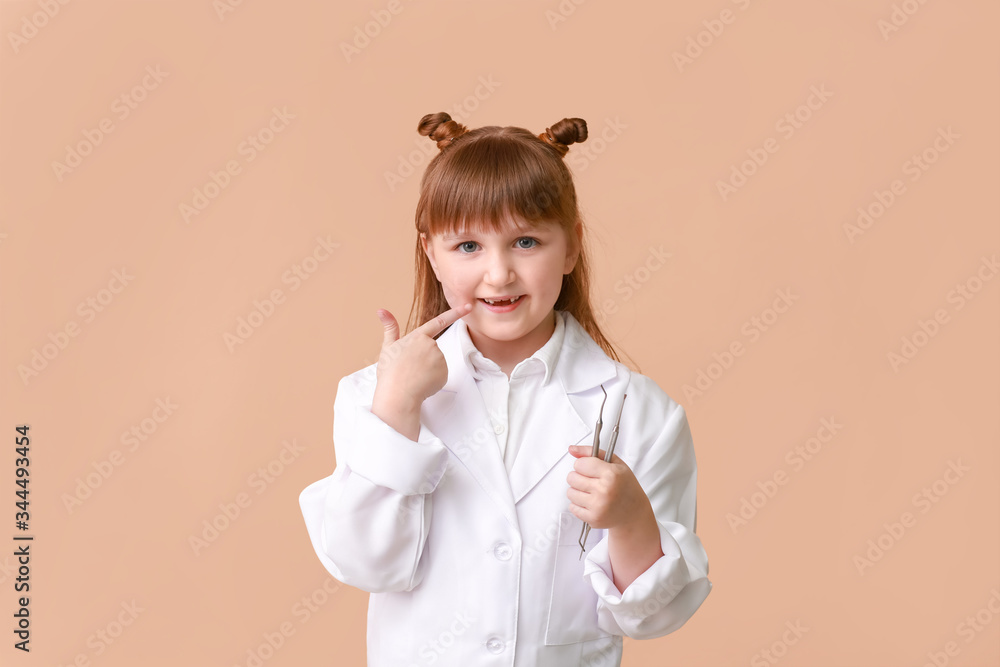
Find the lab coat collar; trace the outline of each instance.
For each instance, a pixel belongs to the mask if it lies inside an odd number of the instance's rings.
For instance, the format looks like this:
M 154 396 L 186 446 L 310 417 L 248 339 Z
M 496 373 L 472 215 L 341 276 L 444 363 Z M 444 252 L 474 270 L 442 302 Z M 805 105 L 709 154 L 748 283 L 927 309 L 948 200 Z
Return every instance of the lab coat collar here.
M 452 325 L 436 339 L 448 365 L 448 379 L 443 388 L 425 401 L 424 417 L 428 420 L 428 426 L 468 469 L 499 507 L 512 527 L 519 530 L 515 504 L 537 484 L 559 460 L 568 455 L 569 445 L 589 444 L 604 395 L 601 391 L 590 391 L 619 376 L 628 374 L 628 368 L 611 360 L 568 311 L 555 311 L 564 319 L 565 333 L 557 364 L 553 366 L 553 380 L 561 385 L 562 390 L 546 392 L 545 420 L 532 436 L 530 446 L 522 447 L 509 475 L 500 454 L 492 423 L 473 376 L 465 360 L 458 335 L 461 331 Z M 622 389 L 609 391 L 609 400 L 614 393 L 621 400 Z M 571 401 L 570 394 L 580 394 Z
M 552 377 L 554 367 L 558 363 L 559 355 L 565 336 L 565 320 L 568 312 L 555 311 L 555 323 L 554 330 L 547 341 L 535 352 L 528 358 L 542 365 L 544 376 L 541 383 L 545 387 Z M 495 362 L 485 357 L 475 346 L 469 334 L 467 325 L 463 319 L 459 319 L 450 327 L 456 330 L 455 334 L 459 341 L 463 362 L 467 364 L 469 371 L 476 380 L 482 379 L 486 373 L 492 370 L 499 373 L 499 367 Z M 527 372 L 537 372 L 533 367 Z
M 564 325 L 563 342 L 557 357 L 553 355 L 551 369 L 567 393 L 582 392 L 597 386 L 616 375 L 615 363 L 605 353 L 570 312 L 555 310 L 557 317 L 561 317 Z M 447 362 L 449 373 L 443 391 L 457 392 L 465 380 L 465 375 L 471 375 L 465 360 L 460 335 L 468 336 L 466 324 L 460 318 L 437 338 L 437 343 Z

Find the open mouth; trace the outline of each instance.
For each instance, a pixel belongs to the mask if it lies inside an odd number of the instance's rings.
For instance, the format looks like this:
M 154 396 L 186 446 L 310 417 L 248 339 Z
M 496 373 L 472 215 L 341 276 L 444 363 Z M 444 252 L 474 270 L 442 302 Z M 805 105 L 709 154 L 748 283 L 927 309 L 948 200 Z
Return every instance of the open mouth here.
M 495 299 L 478 299 L 489 305 L 491 305 L 500 307 L 512 305 L 521 299 L 523 295 L 517 296 L 510 299 L 503 299 L 499 300 Z
M 495 299 L 487 300 L 482 298 L 478 299 L 488 311 L 495 313 L 507 313 L 515 311 L 525 299 L 525 294 L 508 299 Z

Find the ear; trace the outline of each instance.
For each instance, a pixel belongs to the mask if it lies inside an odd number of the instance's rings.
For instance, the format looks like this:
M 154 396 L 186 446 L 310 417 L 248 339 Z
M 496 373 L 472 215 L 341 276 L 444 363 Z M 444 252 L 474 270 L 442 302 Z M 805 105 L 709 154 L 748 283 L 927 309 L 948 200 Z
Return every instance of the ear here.
M 425 254 L 428 258 L 436 277 L 438 276 L 436 262 L 434 258 L 434 247 L 432 243 L 425 233 L 421 232 L 420 235 L 420 239 Z
M 570 242 L 567 247 L 567 251 L 566 262 L 564 266 L 564 274 L 570 274 L 574 269 L 581 253 L 583 242 L 583 230 L 582 221 L 578 219 L 575 223 L 573 233 L 569 240 Z

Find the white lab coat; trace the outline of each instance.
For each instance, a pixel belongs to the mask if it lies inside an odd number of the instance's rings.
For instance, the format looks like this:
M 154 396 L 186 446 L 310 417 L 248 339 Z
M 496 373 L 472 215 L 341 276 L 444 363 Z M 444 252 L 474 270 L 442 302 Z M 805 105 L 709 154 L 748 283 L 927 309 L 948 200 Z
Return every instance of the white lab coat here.
M 307 486 L 299 499 L 311 543 L 325 568 L 339 581 L 370 592 L 367 635 L 368 667 L 407 667 L 411 665 L 550 667 L 620 664 L 623 634 L 640 640 L 662 636 L 680 628 L 711 592 L 706 553 L 696 533 L 696 462 L 686 414 L 654 381 L 609 358 L 569 312 L 557 311 L 568 327 L 552 380 L 564 389 L 540 395 L 525 425 L 525 439 L 508 477 L 482 397 L 463 359 L 454 324 L 436 339 L 449 367 L 446 385 L 422 404 L 420 433 L 415 443 L 370 413 L 376 381 L 374 364 L 341 379 L 335 400 L 333 434 L 337 464 L 332 474 Z M 627 394 L 615 452 L 630 467 L 651 500 L 664 555 L 621 593 L 612 582 L 606 529 L 591 529 L 583 561 L 578 541 L 583 522 L 569 511 L 567 477 L 576 459 L 567 452 L 571 444 L 591 445 L 604 384 L 607 395 L 600 446 L 606 450 L 626 390 Z

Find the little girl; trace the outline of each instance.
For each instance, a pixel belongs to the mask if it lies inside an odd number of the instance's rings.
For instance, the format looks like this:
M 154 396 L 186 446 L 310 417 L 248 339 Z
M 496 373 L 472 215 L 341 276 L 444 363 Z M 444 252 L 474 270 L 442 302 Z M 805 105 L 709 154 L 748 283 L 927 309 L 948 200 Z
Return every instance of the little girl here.
M 517 127 L 488 126 L 470 131 L 443 113 L 425 115 L 417 129 L 440 148 L 422 178 L 417 213 L 415 302 L 403 337 L 391 312 L 378 310 L 384 333 L 379 361 L 340 380 L 334 404 L 335 471 L 304 489 L 299 501 L 311 542 L 324 567 L 338 580 L 371 593 L 368 612 L 368 667 L 407 667 L 413 665 L 551 667 L 620 666 L 623 636 L 646 640 L 676 631 L 694 614 L 711 590 L 706 553 L 696 533 L 696 461 L 686 412 L 649 378 L 623 365 L 596 323 L 591 304 L 588 260 L 574 186 L 563 159 L 570 145 L 588 138 L 584 120 L 568 117 L 538 135 Z M 612 460 L 604 459 L 618 425 Z M 591 456 L 596 431 L 601 447 L 598 457 Z M 592 528 L 581 546 L 584 521 Z

